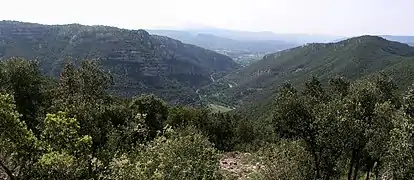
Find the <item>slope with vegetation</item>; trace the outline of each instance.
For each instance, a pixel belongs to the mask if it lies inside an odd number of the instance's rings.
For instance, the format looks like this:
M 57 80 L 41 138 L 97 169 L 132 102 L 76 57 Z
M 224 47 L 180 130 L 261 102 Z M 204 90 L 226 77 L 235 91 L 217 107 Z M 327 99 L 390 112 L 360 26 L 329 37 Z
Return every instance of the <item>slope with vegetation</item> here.
M 111 90 L 117 94 L 130 97 L 142 93 L 153 93 L 164 98 L 173 103 L 179 103 L 190 104 L 198 101 L 198 95 L 194 92 L 197 88 L 210 82 L 210 77 L 223 74 L 239 67 L 236 63 L 226 56 L 169 38 L 161 36 L 153 36 L 143 30 L 129 30 L 103 26 L 85 26 L 76 24 L 66 25 L 46 25 L 8 21 L 0 21 L 0 58 L 6 59 L 10 57 L 17 56 L 29 59 L 37 59 L 44 73 L 57 76 L 68 59 L 78 64 L 85 59 L 98 59 L 104 68 L 112 73 L 115 83 Z M 187 92 L 186 95 L 180 92 Z
M 211 113 L 206 109 L 199 109 L 171 106 L 152 95 L 144 95 L 126 99 L 120 99 L 108 94 L 107 91 L 111 83 L 110 76 L 95 61 L 83 61 L 79 67 L 69 63 L 65 64 L 62 74 L 57 82 L 41 74 L 39 66 L 36 62 L 19 59 L 0 61 L 0 177 L 13 180 L 18 179 L 178 179 L 182 178 L 201 179 L 222 179 L 219 170 L 219 159 L 218 148 L 222 150 L 230 148 L 230 123 L 238 119 L 228 115 Z
M 162 97 L 179 99 L 187 95 L 183 90 L 203 86 L 202 78 L 212 79 L 234 68 L 234 62 L 217 68 L 225 59 L 219 60 L 220 55 L 164 37 L 152 36 L 143 31 L 130 31 L 107 27 L 71 25 L 63 26 L 49 26 L 11 22 L 2 22 L 11 29 L 1 28 L 1 53 L 4 58 L 18 54 L 25 57 L 38 57 L 37 61 L 14 58 L 0 60 L 0 179 L 60 179 L 64 180 L 87 179 L 115 180 L 120 179 L 213 179 L 284 179 L 295 180 L 322 179 L 327 180 L 346 179 L 350 180 L 365 179 L 414 179 L 414 86 L 407 86 L 414 82 L 414 48 L 404 44 L 388 41 L 378 37 L 365 36 L 328 44 L 312 44 L 269 55 L 253 65 L 225 76 L 206 88 L 195 91 L 197 98 L 217 102 L 208 108 L 181 106 L 173 102 L 169 104 L 153 95 L 140 94 L 150 92 L 159 94 L 161 90 L 169 91 Z M 190 73 L 173 81 L 183 86 L 165 86 L 165 82 L 159 82 L 151 88 L 146 80 L 150 77 L 169 79 L 183 72 Z M 140 48 L 134 56 L 106 55 L 118 48 Z M 132 88 L 137 96 L 121 98 L 110 93 L 117 89 Z M 256 102 L 225 113 L 216 112 L 230 110 L 227 104 L 238 105 L 252 100 Z M 193 76 L 202 76 L 194 82 L 177 80 Z M 210 53 L 218 57 L 205 61 L 201 58 Z M 136 92 L 135 82 L 144 83 L 145 87 Z M 84 56 L 90 59 L 98 57 L 98 61 L 79 59 Z M 143 69 L 133 66 L 137 62 L 144 65 Z M 53 75 L 60 74 L 56 79 L 44 74 Z M 66 61 L 66 57 L 72 57 L 73 62 Z M 59 39 L 66 34 L 68 39 Z M 68 41 L 76 45 L 65 45 Z M 75 36 L 72 31 L 81 33 Z
M 410 45 L 414 44 L 414 36 L 403 36 L 387 35 L 383 35 L 380 37 L 382 37 L 386 39 L 391 41 L 395 41 L 408 44 Z
M 363 36 L 342 41 L 337 43 L 319 44 L 311 44 L 268 55 L 261 60 L 247 67 L 231 73 L 202 89 L 200 93 L 205 95 L 210 101 L 217 102 L 233 106 L 238 106 L 252 102 L 257 108 L 247 107 L 250 109 L 266 109 L 266 104 L 269 104 L 278 87 L 287 81 L 295 85 L 297 85 L 313 76 L 318 78 L 325 83 L 332 77 L 343 76 L 352 80 L 363 78 L 368 78 L 373 75 L 379 73 L 384 73 L 395 79 L 399 86 L 403 88 L 409 86 L 413 79 L 414 53 L 414 48 L 402 43 L 388 41 L 379 37 L 373 36 Z M 257 114 L 255 113 L 246 113 L 249 114 Z
M 77 67 L 72 64 L 65 64 L 62 74 L 56 83 L 41 74 L 37 62 L 18 59 L 12 59 L 0 62 L 0 178 L 13 180 L 20 179 L 105 179 L 254 179 L 289 179 L 296 180 L 319 179 L 346 179 L 350 180 L 363 179 L 412 179 L 414 174 L 414 115 L 414 100 L 413 87 L 403 96 L 399 95 L 394 82 L 387 77 L 377 76 L 371 81 L 361 80 L 352 83 L 343 78 L 333 78 L 325 88 L 315 77 L 306 83 L 301 91 L 289 84 L 285 84 L 280 90 L 272 107 L 268 107 L 272 114 L 268 122 L 255 119 L 246 119 L 230 113 L 213 113 L 205 109 L 169 105 L 154 96 L 142 95 L 127 99 L 120 99 L 110 95 L 106 91 L 110 84 L 110 76 L 95 61 L 84 61 Z

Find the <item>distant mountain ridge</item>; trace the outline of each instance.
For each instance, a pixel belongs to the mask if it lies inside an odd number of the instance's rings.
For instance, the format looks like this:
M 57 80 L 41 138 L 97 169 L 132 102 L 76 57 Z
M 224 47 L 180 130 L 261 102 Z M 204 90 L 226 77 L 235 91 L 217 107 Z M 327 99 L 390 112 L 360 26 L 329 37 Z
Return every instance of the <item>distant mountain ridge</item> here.
M 287 49 L 298 46 L 299 44 L 287 42 L 279 40 L 260 39 L 235 39 L 231 36 L 223 36 L 217 35 L 213 33 L 207 32 L 186 31 L 170 30 L 147 30 L 152 34 L 160 35 L 169 37 L 180 40 L 185 43 L 192 44 L 232 57 L 235 61 L 243 65 L 247 65 L 253 62 L 262 58 L 266 54 L 272 53 Z
M 383 38 L 375 36 L 363 36 L 348 39 L 337 43 L 329 43 L 325 44 L 315 43 L 267 55 L 262 59 L 245 68 L 233 72 L 218 80 L 214 83 L 204 88 L 200 92 L 210 100 L 234 106 L 250 107 L 242 109 L 249 113 L 246 109 L 264 108 L 257 104 L 261 104 L 267 109 L 279 87 L 285 82 L 289 82 L 295 85 L 299 85 L 308 80 L 310 77 L 315 76 L 325 83 L 332 77 L 343 76 L 351 80 L 370 77 L 377 73 L 382 72 L 394 78 L 398 84 L 400 88 L 404 88 L 411 84 L 414 80 L 414 47 L 409 46 L 398 42 L 389 41 Z
M 255 32 L 249 31 L 235 30 L 216 28 L 192 28 L 190 29 L 183 29 L 183 31 L 194 33 L 206 33 L 211 34 L 222 37 L 225 37 L 237 40 L 271 40 L 284 41 L 290 43 L 298 44 L 315 43 L 324 43 L 329 42 L 336 39 L 342 38 L 342 36 L 337 36 L 318 34 L 284 33 L 276 33 L 269 31 L 263 31 Z
M 166 36 L 179 40 L 185 43 L 192 44 L 208 49 L 213 50 L 226 50 L 243 51 L 243 50 L 252 52 L 257 53 L 268 53 L 275 52 L 297 46 L 296 44 L 281 41 L 273 40 L 235 40 L 230 38 L 217 36 L 212 34 L 204 33 L 194 33 L 183 31 L 161 30 L 149 30 L 150 33 L 159 35 Z
M 86 26 L 77 24 L 63 25 L 45 25 L 12 21 L 0 21 L 0 58 L 4 59 L 15 56 L 19 56 L 28 59 L 38 59 L 45 73 L 56 76 L 68 58 L 76 61 L 87 59 L 98 59 L 104 67 L 112 72 L 115 76 L 115 84 L 114 89 L 115 93 L 128 96 L 144 93 L 153 93 L 173 103 L 194 103 L 199 100 L 195 89 L 211 82 L 211 76 L 224 74 L 240 67 L 231 58 L 193 45 L 185 44 L 177 40 L 161 36 L 154 36 L 143 30 L 130 30 L 104 26 Z
M 386 39 L 391 41 L 395 41 L 408 44 L 410 45 L 414 45 L 414 36 L 403 36 L 387 35 L 382 35 L 381 37 L 385 38 Z
M 414 45 L 414 36 L 406 36 L 390 35 L 376 35 L 390 41 L 394 41 L 411 45 Z M 333 41 L 330 42 L 338 42 L 343 41 L 349 39 L 349 37 L 345 37 L 343 38 L 337 39 Z

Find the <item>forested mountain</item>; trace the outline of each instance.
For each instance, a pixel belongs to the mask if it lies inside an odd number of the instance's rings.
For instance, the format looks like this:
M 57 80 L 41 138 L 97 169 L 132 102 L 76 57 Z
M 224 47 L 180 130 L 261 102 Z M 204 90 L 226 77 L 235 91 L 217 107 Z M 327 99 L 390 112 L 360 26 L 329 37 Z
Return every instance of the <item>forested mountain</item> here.
M 316 77 L 302 83 L 305 87 L 298 89 L 289 84 L 284 84 L 275 95 L 274 103 L 262 110 L 270 111 L 271 115 L 266 119 L 249 118 L 232 113 L 214 113 L 207 109 L 199 107 L 170 106 L 162 100 L 150 95 L 140 95 L 132 98 L 120 99 L 109 94 L 106 89 L 110 86 L 109 75 L 94 61 L 84 61 L 77 68 L 72 64 L 66 64 L 60 78 L 54 81 L 42 74 L 36 62 L 19 59 L 9 59 L 0 62 L 0 179 L 16 180 L 21 179 L 37 180 L 52 179 L 67 180 L 88 179 L 119 180 L 164 179 L 168 180 L 183 179 L 204 179 L 213 180 L 256 179 L 260 180 L 283 179 L 302 180 L 317 179 L 333 180 L 342 179 L 352 180 L 363 179 L 414 179 L 414 86 L 410 87 L 403 96 L 396 91 L 395 81 L 383 76 L 377 76 L 370 80 L 359 80 L 351 82 L 343 78 L 332 78 L 326 87 Z
M 197 179 L 213 180 L 256 179 L 260 180 L 277 179 L 301 180 L 414 179 L 414 85 L 405 88 L 414 81 L 414 47 L 373 36 L 356 37 L 336 43 L 322 44 L 311 44 L 267 55 L 261 60 L 245 68 L 235 69 L 239 66 L 228 57 L 204 49 L 162 36 L 152 36 L 141 30 L 134 31 L 110 27 L 73 25 L 52 26 L 5 21 L 0 24 L 0 50 L 2 59 L 0 63 L 0 179 L 16 180 L 20 179 L 37 180 L 49 179 L 74 180 L 80 179 L 133 180 L 150 179 L 154 180 Z M 197 106 L 186 106 L 199 100 L 213 102 L 218 108 L 230 104 L 239 108 L 229 112 L 216 112 L 209 108 Z M 141 94 L 146 92 L 154 93 L 169 101 L 171 105 L 153 95 Z M 126 98 L 115 97 L 111 92 L 126 94 Z M 25 58 L 9 58 L 17 55 Z M 54 78 L 46 75 L 60 76 Z
M 261 60 L 247 67 L 231 73 L 200 91 L 201 93 L 206 95 L 207 99 L 220 102 L 234 106 L 251 102 L 266 104 L 270 102 L 277 89 L 285 82 L 289 82 L 295 85 L 300 84 L 313 76 L 318 78 L 325 84 L 330 78 L 342 76 L 352 80 L 368 77 L 374 74 L 382 72 L 394 78 L 400 87 L 407 87 L 414 80 L 413 76 L 414 72 L 414 48 L 402 43 L 388 41 L 380 37 L 372 36 L 363 36 L 345 40 L 337 43 L 319 44 L 310 44 L 276 53 L 267 55 Z M 262 110 L 269 109 L 262 106 Z
M 185 44 L 167 37 L 151 35 L 143 30 L 129 30 L 103 26 L 85 26 L 77 24 L 63 25 L 46 25 L 8 21 L 0 21 L 0 58 L 5 59 L 10 57 L 17 56 L 27 59 L 37 59 L 44 73 L 57 76 L 66 62 L 70 60 L 76 64 L 85 59 L 98 59 L 102 66 L 113 74 L 115 84 L 111 90 L 120 95 L 129 96 L 144 93 L 153 93 L 173 103 L 193 103 L 199 100 L 195 89 L 211 82 L 211 76 L 217 76 L 236 69 L 239 67 L 231 58 L 193 45 Z
M 414 36 L 404 36 L 388 35 L 379 35 L 379 37 L 381 37 L 385 39 L 390 41 L 394 41 L 407 44 L 412 46 L 413 44 L 414 46 Z M 337 39 L 331 42 L 339 42 L 344 40 L 349 39 L 349 37 L 345 37 L 343 38 Z

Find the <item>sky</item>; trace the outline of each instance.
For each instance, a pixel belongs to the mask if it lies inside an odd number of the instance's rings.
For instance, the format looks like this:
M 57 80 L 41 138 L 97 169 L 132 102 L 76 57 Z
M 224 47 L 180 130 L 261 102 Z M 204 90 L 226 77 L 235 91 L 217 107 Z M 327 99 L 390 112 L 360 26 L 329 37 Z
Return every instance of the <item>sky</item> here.
M 88 25 L 107 25 L 130 29 L 173 29 L 203 27 L 211 27 L 251 31 L 272 31 L 278 33 L 300 33 L 351 36 L 368 34 L 379 35 L 387 34 L 394 35 L 414 35 L 414 0 L 1 0 L 0 20 L 13 20 L 46 24 L 61 24 L 78 23 Z

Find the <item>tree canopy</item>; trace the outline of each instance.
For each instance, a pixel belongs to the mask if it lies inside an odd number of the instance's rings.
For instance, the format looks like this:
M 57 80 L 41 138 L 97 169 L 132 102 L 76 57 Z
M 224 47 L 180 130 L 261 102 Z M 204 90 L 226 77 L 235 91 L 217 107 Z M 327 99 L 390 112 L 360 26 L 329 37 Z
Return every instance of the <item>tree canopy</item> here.
M 78 66 L 71 63 L 66 64 L 59 79 L 55 80 L 48 78 L 40 73 L 36 62 L 19 59 L 12 59 L 0 62 L 1 72 L 0 105 L 0 176 L 11 180 L 22 179 L 230 179 L 235 178 L 222 167 L 235 165 L 223 160 L 224 153 L 246 152 L 250 158 L 239 163 L 252 163 L 244 168 L 254 169 L 249 175 L 239 175 L 236 170 L 232 171 L 236 176 L 260 179 L 341 179 L 355 180 L 361 178 L 370 179 L 388 178 L 395 179 L 412 179 L 414 171 L 414 139 L 413 132 L 414 124 L 412 87 L 405 93 L 400 95 L 395 83 L 391 78 L 381 74 L 370 80 L 360 80 L 352 82 L 342 77 L 331 79 L 326 85 L 314 76 L 304 83 L 303 88 L 297 88 L 286 82 L 279 91 L 272 105 L 271 119 L 247 119 L 236 112 L 218 113 L 205 108 L 171 105 L 151 94 L 147 94 L 125 99 L 111 95 L 108 91 L 113 79 L 96 61 L 86 61 Z

